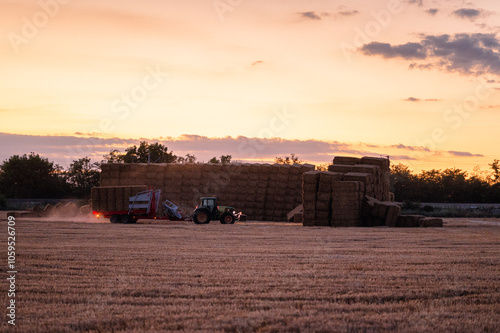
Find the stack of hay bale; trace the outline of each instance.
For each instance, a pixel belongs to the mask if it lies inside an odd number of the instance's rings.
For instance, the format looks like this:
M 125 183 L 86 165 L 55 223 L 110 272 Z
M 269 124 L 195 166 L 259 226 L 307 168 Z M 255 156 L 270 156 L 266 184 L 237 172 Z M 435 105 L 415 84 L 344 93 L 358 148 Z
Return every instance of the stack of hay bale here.
M 357 181 L 334 181 L 332 185 L 332 203 L 331 222 L 331 226 L 336 227 L 354 227 L 361 226 L 361 203 L 364 196 L 364 183 Z
M 217 196 L 220 204 L 235 207 L 238 212 L 242 211 L 251 219 L 274 221 L 286 221 L 288 212 L 302 202 L 302 173 L 315 169 L 312 165 L 298 165 L 240 164 L 236 163 L 226 164 L 195 164 L 101 164 L 101 186 L 119 186 L 144 185 L 162 190 L 161 201 L 167 199 L 178 205 L 185 214 L 190 214 L 202 196 Z
M 390 190 L 390 163 L 389 159 L 372 157 L 361 157 L 363 158 L 336 156 L 333 161 L 333 165 L 330 165 L 328 169 L 330 171 L 342 173 L 344 174 L 343 181 L 360 181 L 364 183 L 364 187 L 365 195 L 376 198 L 377 200 L 384 201 L 388 201 L 391 199 Z
M 367 196 L 363 202 L 362 208 L 363 222 L 363 226 L 383 226 L 396 227 L 398 224 L 398 218 L 401 212 L 401 207 L 397 204 L 393 202 L 386 202 L 380 201 L 372 197 Z
M 303 226 L 324 226 L 343 227 L 366 226 L 413 227 L 443 226 L 442 219 L 426 219 L 422 216 L 400 216 L 401 210 L 400 206 L 394 202 L 394 197 L 390 190 L 390 161 L 384 158 L 364 157 L 360 158 L 339 156 L 334 158 L 333 165 L 329 166 L 328 171 L 322 172 L 317 171 L 303 173 Z
M 311 171 L 303 173 L 303 191 L 302 195 L 303 215 L 303 226 L 316 226 L 316 206 L 317 194 L 319 185 L 319 181 L 321 172 L 319 171 Z
M 92 188 L 91 193 L 91 205 L 93 211 L 127 211 L 129 208 L 129 198 L 133 196 L 139 192 L 147 190 L 147 186 L 107 186 L 105 187 L 96 187 Z

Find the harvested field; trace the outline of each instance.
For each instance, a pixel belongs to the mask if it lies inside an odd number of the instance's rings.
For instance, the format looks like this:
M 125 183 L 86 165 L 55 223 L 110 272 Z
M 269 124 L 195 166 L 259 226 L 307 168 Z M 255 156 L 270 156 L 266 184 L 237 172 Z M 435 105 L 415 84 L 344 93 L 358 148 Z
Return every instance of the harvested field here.
M 444 228 L 307 228 L 290 223 L 242 222 L 231 225 L 197 225 L 187 222 L 141 223 L 130 225 L 18 218 L 16 222 L 18 279 L 16 299 L 18 319 L 15 332 L 225 331 L 229 332 L 274 331 L 372 332 L 389 331 L 412 332 L 496 332 L 500 331 L 500 222 L 496 219 L 484 220 L 446 219 Z M 1 232 L 1 239 L 4 249 L 1 253 L 2 267 L 6 266 L 6 232 Z M 5 306 L 7 299 L 4 279 L 0 300 Z M 6 316 L 0 323 L 0 331 L 7 331 Z M 7 230 L 5 217 L 0 228 Z

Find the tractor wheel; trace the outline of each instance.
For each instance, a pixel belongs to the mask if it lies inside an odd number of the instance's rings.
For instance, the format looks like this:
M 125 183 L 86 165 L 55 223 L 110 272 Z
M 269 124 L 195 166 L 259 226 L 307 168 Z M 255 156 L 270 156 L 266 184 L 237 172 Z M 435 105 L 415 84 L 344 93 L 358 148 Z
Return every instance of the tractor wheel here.
M 193 221 L 197 224 L 208 224 L 210 221 L 210 214 L 208 210 L 205 209 L 195 210 L 193 217 Z
M 221 224 L 234 224 L 235 220 L 235 218 L 232 214 L 228 213 L 223 213 L 223 214 L 220 219 Z
M 126 214 L 120 216 L 120 222 L 124 224 L 132 223 L 132 220 L 130 216 Z
M 120 216 L 116 214 L 113 214 L 110 218 L 110 222 L 112 223 L 116 223 L 120 222 Z

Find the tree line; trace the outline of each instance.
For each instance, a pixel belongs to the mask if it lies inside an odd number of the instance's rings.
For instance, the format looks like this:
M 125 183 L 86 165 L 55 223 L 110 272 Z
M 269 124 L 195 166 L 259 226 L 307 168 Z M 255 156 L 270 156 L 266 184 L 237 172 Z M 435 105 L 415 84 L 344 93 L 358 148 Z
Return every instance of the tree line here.
M 452 168 L 441 170 L 434 169 L 421 171 L 419 174 L 411 171 L 408 166 L 401 164 L 391 165 L 391 189 L 394 194 L 397 201 L 423 202 L 450 203 L 500 203 L 500 161 L 495 159 L 491 165 L 491 171 L 481 171 L 477 166 L 472 173 L 460 169 Z
M 0 165 L 0 205 L 3 198 L 88 198 L 92 187 L 99 186 L 100 178 L 100 163 L 197 163 L 197 158 L 193 155 L 177 156 L 165 146 L 159 143 L 150 144 L 144 140 L 138 146 L 134 145 L 127 148 L 124 152 L 114 149 L 103 156 L 103 160 L 99 162 L 92 162 L 90 158 L 86 157 L 75 160 L 65 169 L 51 161 L 34 153 L 27 155 L 14 155 Z M 482 203 L 489 203 L 500 202 L 500 161 L 495 159 L 491 165 L 491 171 L 480 171 L 477 167 L 472 174 L 459 169 L 432 170 L 415 173 L 403 164 L 391 165 L 391 189 L 398 201 L 431 202 L 448 202 L 463 203 L 467 202 Z M 286 164 L 297 164 L 304 163 L 293 153 L 288 157 L 275 157 L 275 163 Z M 233 163 L 231 155 L 224 155 L 211 158 L 207 163 Z M 318 169 L 325 169 L 325 165 L 320 165 Z

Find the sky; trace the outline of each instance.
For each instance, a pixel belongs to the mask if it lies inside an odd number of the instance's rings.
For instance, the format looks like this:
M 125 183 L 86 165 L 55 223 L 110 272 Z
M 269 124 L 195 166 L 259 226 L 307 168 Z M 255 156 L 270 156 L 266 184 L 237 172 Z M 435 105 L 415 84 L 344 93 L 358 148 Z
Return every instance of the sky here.
M 461 1 L 418 0 L 350 1 L 318 0 L 145 0 L 141 1 L 85 0 L 0 0 L 0 144 L 0 161 L 16 154 L 36 152 L 63 166 L 80 157 L 88 156 L 97 161 L 112 149 L 122 150 L 143 140 L 163 143 L 177 155 L 195 154 L 201 162 L 216 156 L 231 154 L 237 161 L 272 162 L 274 157 L 294 154 L 312 164 L 329 163 L 335 155 L 359 156 L 390 156 L 393 163 L 404 163 L 414 170 L 455 167 L 471 171 L 477 164 L 485 171 L 494 159 L 499 159 L 498 132 L 500 121 L 500 2 L 492 0 Z

